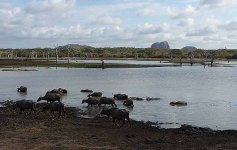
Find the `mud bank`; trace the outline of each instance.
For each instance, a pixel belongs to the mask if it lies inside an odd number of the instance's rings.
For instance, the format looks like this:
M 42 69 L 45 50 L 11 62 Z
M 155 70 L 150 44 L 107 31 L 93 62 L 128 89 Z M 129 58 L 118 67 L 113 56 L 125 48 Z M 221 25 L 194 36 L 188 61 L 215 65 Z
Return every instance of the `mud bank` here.
M 106 120 L 108 119 L 99 117 L 92 119 L 81 118 L 77 117 L 80 111 L 75 108 L 66 108 L 66 116 L 56 117 L 51 116 L 49 113 L 43 113 L 38 110 L 34 113 L 30 114 L 25 113 L 19 114 L 11 109 L 4 107 L 0 107 L 0 149 L 55 149 L 59 150 L 68 149 L 120 149 L 128 150 L 149 149 L 208 149 L 237 149 L 237 131 L 214 131 L 210 129 L 195 127 L 184 125 L 177 129 L 161 129 L 158 127 L 153 127 L 153 123 L 149 122 L 146 123 L 132 120 L 132 128 L 129 128 L 127 123 L 122 127 L 112 126 L 112 120 Z

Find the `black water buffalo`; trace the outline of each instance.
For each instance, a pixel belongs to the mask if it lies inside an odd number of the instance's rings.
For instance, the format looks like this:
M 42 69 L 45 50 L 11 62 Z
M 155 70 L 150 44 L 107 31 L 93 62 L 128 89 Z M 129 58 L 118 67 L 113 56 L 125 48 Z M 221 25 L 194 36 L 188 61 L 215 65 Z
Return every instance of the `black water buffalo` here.
M 129 112 L 126 110 L 124 109 L 112 108 L 110 109 L 103 109 L 100 114 L 103 115 L 107 115 L 108 117 L 112 117 L 113 121 L 113 127 L 114 125 L 116 120 L 120 121 L 118 122 L 123 121 L 121 126 L 123 126 L 125 122 L 125 119 L 127 119 L 129 123 L 131 129 L 131 125 L 129 117 Z
M 101 97 L 103 93 L 101 92 L 95 92 L 90 94 L 86 97 Z
M 58 112 L 59 116 L 64 115 L 65 117 L 65 111 L 66 113 L 64 105 L 62 102 L 53 102 L 51 103 L 50 103 L 47 105 L 43 107 L 42 111 L 45 112 L 47 110 L 49 110 L 51 114 L 55 115 L 54 114 L 54 112 Z
M 59 88 L 57 89 L 63 93 L 63 94 L 67 94 L 69 92 L 65 89 Z
M 36 106 L 35 104 L 36 109 L 41 109 L 48 105 L 50 103 L 44 102 L 39 102 L 41 103 L 36 103 Z
M 92 93 L 93 91 L 94 90 L 86 89 L 82 89 L 80 92 Z
M 19 92 L 26 93 L 27 91 L 27 87 L 23 86 L 20 86 L 20 88 L 17 88 L 18 93 Z
M 46 95 L 42 97 L 39 97 L 37 101 L 38 102 L 42 100 L 46 100 L 48 102 L 55 102 L 56 101 L 60 102 L 61 100 L 61 95 L 57 93 L 46 93 Z
M 104 105 L 108 104 L 112 106 L 113 108 L 113 106 L 117 107 L 116 103 L 115 105 L 115 100 L 112 98 L 105 97 L 101 97 L 99 101 L 99 106 L 101 106 L 101 104 L 106 104 Z
M 90 97 L 87 99 L 82 100 L 82 104 L 85 103 L 89 104 L 88 105 L 88 107 L 91 106 L 92 108 L 92 105 L 98 105 L 99 103 L 100 102 L 96 99 L 92 97 Z
M 114 98 L 118 100 L 127 100 L 128 99 L 128 95 L 124 94 L 114 94 Z
M 155 100 L 160 100 L 160 98 L 148 97 L 146 97 L 147 102 L 148 101 Z
M 175 105 L 180 106 L 186 106 L 187 104 L 187 102 L 185 101 L 174 101 L 170 102 L 170 105 L 175 106 Z
M 125 106 L 133 107 L 134 105 L 132 100 L 128 99 L 124 101 L 123 104 Z
M 31 100 L 18 100 L 20 101 L 16 101 L 12 106 L 14 110 L 16 109 L 20 109 L 20 113 L 21 113 L 26 110 L 30 110 L 32 111 L 30 112 L 35 111 L 35 103 Z
M 54 89 L 50 91 L 47 91 L 46 95 L 47 94 L 51 93 L 54 94 L 58 94 L 63 95 L 67 94 L 67 90 L 66 89 L 58 88 L 59 89 Z
M 129 97 L 130 100 L 138 100 L 136 101 L 145 100 L 143 98 L 139 97 Z

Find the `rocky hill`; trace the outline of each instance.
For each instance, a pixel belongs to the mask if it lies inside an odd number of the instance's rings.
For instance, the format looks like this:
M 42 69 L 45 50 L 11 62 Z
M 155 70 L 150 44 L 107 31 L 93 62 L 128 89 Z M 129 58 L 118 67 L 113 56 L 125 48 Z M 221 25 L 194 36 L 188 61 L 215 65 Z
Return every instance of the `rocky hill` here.
M 85 45 L 73 44 L 69 44 L 62 46 L 58 46 L 58 49 L 69 49 L 67 48 L 71 49 L 78 50 L 76 49 L 85 48 L 93 48 L 90 46 Z
M 151 47 L 152 48 L 165 49 L 170 49 L 169 44 L 167 41 L 163 41 L 161 42 L 157 42 L 152 44 Z

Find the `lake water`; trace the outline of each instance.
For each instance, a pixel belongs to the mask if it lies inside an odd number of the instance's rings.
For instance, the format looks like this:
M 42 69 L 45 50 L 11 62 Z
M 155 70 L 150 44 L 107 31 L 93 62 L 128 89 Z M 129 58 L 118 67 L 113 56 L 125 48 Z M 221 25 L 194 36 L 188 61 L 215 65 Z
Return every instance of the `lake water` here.
M 183 67 L 171 67 L 149 68 L 130 68 L 96 69 L 56 68 L 37 68 L 39 71 L 0 71 L 0 101 L 8 100 L 29 99 L 36 100 L 39 96 L 43 96 L 47 90 L 61 87 L 68 90 L 68 95 L 63 97 L 63 101 L 66 105 L 79 107 L 87 111 L 86 105 L 81 104 L 82 99 L 86 98 L 87 94 L 79 92 L 82 89 L 91 89 L 95 91 L 102 91 L 105 96 L 112 97 L 112 93 L 125 93 L 131 96 L 141 97 L 145 98 L 146 96 L 153 97 L 158 97 L 162 100 L 150 101 L 134 101 L 135 108 L 129 109 L 131 118 L 139 120 L 170 123 L 187 124 L 216 129 L 237 129 L 237 98 L 237 67 L 214 67 L 192 66 L 194 67 L 187 66 Z M 169 102 L 178 100 L 187 101 L 188 105 L 183 107 L 170 106 Z M 16 88 L 22 85 L 28 86 L 28 92 L 26 96 L 18 94 Z M 121 102 L 116 102 L 119 108 L 124 108 Z

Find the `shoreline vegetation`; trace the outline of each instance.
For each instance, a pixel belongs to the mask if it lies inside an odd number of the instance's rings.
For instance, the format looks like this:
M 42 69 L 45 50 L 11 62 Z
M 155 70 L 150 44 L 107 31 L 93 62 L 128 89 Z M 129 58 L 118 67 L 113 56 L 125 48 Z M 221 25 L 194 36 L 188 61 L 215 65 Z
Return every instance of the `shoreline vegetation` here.
M 127 60 L 150 61 L 165 61 L 171 64 L 167 64 L 163 63 L 154 65 L 142 64 L 118 64 L 110 63 L 112 64 L 105 63 L 105 68 L 129 68 L 152 67 L 174 66 L 193 65 L 202 65 L 204 66 L 209 65 L 215 68 L 215 61 L 221 60 L 230 61 L 237 60 L 237 49 L 212 49 L 214 50 L 197 49 L 193 50 L 189 49 L 170 49 L 148 48 L 121 47 L 117 47 L 111 48 L 112 47 L 97 48 L 89 46 L 76 44 L 67 44 L 69 45 L 60 46 L 53 48 L 31 48 L 19 49 L 8 48 L 6 49 L 0 48 L 0 67 L 19 67 L 26 66 L 53 67 L 62 67 L 85 68 L 103 68 L 101 63 L 75 63 L 70 60 L 101 60 L 102 63 L 104 59 L 105 60 Z M 64 60 L 64 63 L 59 61 Z
M 157 67 L 175 67 L 186 66 L 199 65 L 216 67 L 219 66 L 214 63 L 216 62 L 207 61 L 203 61 L 203 59 L 197 59 L 193 60 L 190 64 L 190 60 L 186 59 L 183 59 L 181 63 L 179 59 L 171 59 L 173 60 L 165 59 L 156 59 L 152 58 L 138 59 L 130 59 L 128 58 L 116 59 L 106 58 L 102 60 L 125 60 L 146 61 L 156 61 L 161 63 L 153 64 L 131 64 L 111 63 L 103 63 L 103 67 L 101 63 L 96 63 L 84 62 L 76 63 L 78 62 L 73 62 L 71 61 L 95 60 L 101 60 L 100 58 L 80 59 L 75 59 L 70 61 L 68 63 L 67 59 L 61 59 L 57 61 L 54 59 L 47 60 L 43 59 L 28 59 L 16 58 L 14 59 L 0 58 L 0 67 L 3 68 L 9 68 L 7 69 L 3 69 L 3 71 L 38 71 L 34 69 L 17 69 L 15 68 L 28 67 L 58 67 L 79 68 L 136 68 Z M 229 66 L 225 65 L 227 66 L 225 67 L 231 67 Z M 219 60 L 222 61 L 222 59 Z
M 24 113 L 20 114 L 7 107 L 0 107 L 0 135 L 0 145 L 1 149 L 80 149 L 85 150 L 89 149 L 128 150 L 147 149 L 151 150 L 162 149 L 174 149 L 178 150 L 187 149 L 237 149 L 237 131 L 233 130 L 226 130 L 220 131 L 186 125 L 182 125 L 180 128 L 172 129 L 165 129 L 157 127 L 154 127 L 152 122 L 145 122 L 132 120 L 132 128 L 129 128 L 127 121 L 123 127 L 112 126 L 112 120 L 103 117 L 89 118 L 84 118 L 78 117 L 80 110 L 73 107 L 66 107 L 66 116 L 54 117 L 46 112 L 42 112 L 39 110 L 31 114 Z

